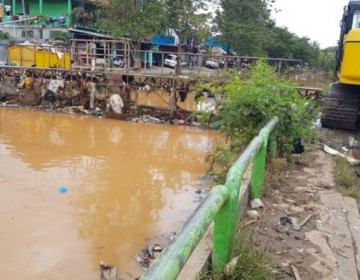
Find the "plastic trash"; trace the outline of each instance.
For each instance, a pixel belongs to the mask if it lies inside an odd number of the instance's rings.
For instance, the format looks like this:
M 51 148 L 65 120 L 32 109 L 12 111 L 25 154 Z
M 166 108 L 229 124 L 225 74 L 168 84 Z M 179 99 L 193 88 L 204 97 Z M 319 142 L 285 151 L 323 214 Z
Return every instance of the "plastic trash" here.
M 68 192 L 68 188 L 66 186 L 62 186 L 61 188 L 60 186 L 60 190 L 59 188 L 60 193 L 67 193 Z
M 301 223 L 297 225 L 292 227 L 293 229 L 293 230 L 297 231 L 301 231 L 301 230 L 303 227 L 308 221 L 312 216 L 312 214 L 309 214 Z
M 291 218 L 290 218 L 286 216 L 282 217 L 280 217 L 280 224 L 284 226 L 286 226 L 288 224 L 292 225 L 292 221 Z

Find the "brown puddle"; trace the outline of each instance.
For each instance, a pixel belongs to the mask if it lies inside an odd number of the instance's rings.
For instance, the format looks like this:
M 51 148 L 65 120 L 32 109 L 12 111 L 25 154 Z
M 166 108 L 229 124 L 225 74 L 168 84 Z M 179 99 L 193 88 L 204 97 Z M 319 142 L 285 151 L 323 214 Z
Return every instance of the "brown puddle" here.
M 0 109 L 0 258 L 0 279 L 37 279 L 99 279 L 100 274 L 98 264 L 102 260 L 117 266 L 123 279 L 140 276 L 143 271 L 135 261 L 134 256 L 152 240 L 166 241 L 172 232 L 178 230 L 197 205 L 195 189 L 209 183 L 201 179 L 208 167 L 204 160 L 207 151 L 211 149 L 218 134 L 187 127 L 127 122 L 13 109 Z M 66 186 L 69 192 L 61 193 L 59 189 Z

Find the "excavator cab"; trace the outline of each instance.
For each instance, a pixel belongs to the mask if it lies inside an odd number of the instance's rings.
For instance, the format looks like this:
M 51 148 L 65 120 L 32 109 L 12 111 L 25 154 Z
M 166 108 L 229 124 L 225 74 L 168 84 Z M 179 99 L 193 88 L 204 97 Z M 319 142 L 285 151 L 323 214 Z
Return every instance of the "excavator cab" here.
M 337 63 L 336 68 L 338 82 L 332 84 L 328 94 L 324 99 L 323 107 L 322 126 L 350 130 L 354 130 L 357 126 L 360 101 L 360 1 L 350 1 L 348 5 L 344 8 L 344 12 L 341 24 L 340 40 L 336 54 L 336 59 Z
M 350 1 L 348 5 L 344 8 L 344 12 L 343 17 L 341 23 L 341 30 L 339 44 L 336 56 L 337 62 L 337 69 L 339 81 L 341 83 L 352 85 L 360 85 L 360 69 L 359 65 L 360 57 L 360 1 Z

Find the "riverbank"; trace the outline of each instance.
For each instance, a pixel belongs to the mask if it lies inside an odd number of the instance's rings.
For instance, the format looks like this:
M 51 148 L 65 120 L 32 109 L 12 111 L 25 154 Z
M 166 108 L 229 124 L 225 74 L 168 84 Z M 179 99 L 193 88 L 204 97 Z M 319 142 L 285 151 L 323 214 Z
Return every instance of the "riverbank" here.
M 354 198 L 346 196 L 334 178 L 335 168 L 335 157 L 325 153 L 323 149 L 323 144 L 310 146 L 306 153 L 293 156 L 291 163 L 275 162 L 271 165 L 268 174 L 268 186 L 264 195 L 264 208 L 258 212 L 258 219 L 253 220 L 254 216 L 249 215 L 253 237 L 254 246 L 266 252 L 273 272 L 273 279 L 300 279 L 304 280 L 317 279 L 358 279 L 359 271 L 359 258 L 358 254 L 360 217 L 358 206 Z M 328 129 L 321 129 L 321 142 L 333 147 L 348 146 L 349 137 L 359 138 L 358 133 L 351 133 Z M 354 169 L 350 174 L 354 179 L 355 187 L 359 193 L 359 183 Z M 299 229 L 294 230 L 303 220 L 307 221 Z

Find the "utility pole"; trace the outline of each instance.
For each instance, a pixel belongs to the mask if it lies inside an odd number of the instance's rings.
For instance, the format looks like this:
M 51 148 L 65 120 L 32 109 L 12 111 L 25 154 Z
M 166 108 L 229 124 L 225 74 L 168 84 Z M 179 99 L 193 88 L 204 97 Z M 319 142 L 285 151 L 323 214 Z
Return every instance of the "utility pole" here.
M 25 0 L 22 0 L 22 4 L 23 14 L 25 21 L 24 20 L 25 26 L 25 35 L 27 41 L 28 39 L 27 24 L 26 15 L 26 11 Z

